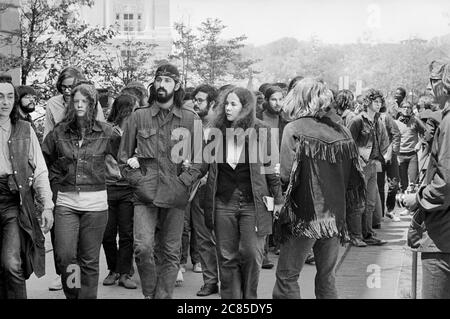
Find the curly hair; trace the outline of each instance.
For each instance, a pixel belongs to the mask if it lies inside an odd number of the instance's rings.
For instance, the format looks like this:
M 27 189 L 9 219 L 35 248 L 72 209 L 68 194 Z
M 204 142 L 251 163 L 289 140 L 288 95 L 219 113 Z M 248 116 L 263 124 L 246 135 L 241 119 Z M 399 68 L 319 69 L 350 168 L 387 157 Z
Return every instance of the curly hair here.
M 301 117 L 308 116 L 320 116 L 320 113 L 328 111 L 333 101 L 333 94 L 326 84 L 318 80 L 311 78 L 304 78 L 295 85 L 293 89 L 289 92 L 284 101 L 283 112 L 283 117 L 289 121 L 293 121 Z
M 65 123 L 75 131 L 80 133 L 80 129 L 77 124 L 77 118 L 76 109 L 74 103 L 74 97 L 76 93 L 80 93 L 87 98 L 89 103 L 86 113 L 86 123 L 85 127 L 89 133 L 96 121 L 98 110 L 97 106 L 98 102 L 98 93 L 94 86 L 91 82 L 83 81 L 74 86 L 71 92 L 70 99 L 66 114 L 64 119 L 61 123 Z
M 367 111 L 367 109 L 372 103 L 374 101 L 379 98 L 380 98 L 383 104 L 385 103 L 383 95 L 379 90 L 374 89 L 370 88 L 372 89 L 368 89 L 364 95 L 362 102 L 363 102 L 363 106 L 365 111 Z
M 253 126 L 255 122 L 256 118 L 256 98 L 253 92 L 245 88 L 239 87 L 233 87 L 227 91 L 223 96 L 216 110 L 215 116 L 213 120 L 213 127 L 221 129 L 224 133 L 227 127 L 240 128 L 245 130 Z M 232 123 L 227 120 L 226 116 L 225 107 L 227 98 L 231 93 L 235 93 L 242 105 L 242 109 L 236 120 Z

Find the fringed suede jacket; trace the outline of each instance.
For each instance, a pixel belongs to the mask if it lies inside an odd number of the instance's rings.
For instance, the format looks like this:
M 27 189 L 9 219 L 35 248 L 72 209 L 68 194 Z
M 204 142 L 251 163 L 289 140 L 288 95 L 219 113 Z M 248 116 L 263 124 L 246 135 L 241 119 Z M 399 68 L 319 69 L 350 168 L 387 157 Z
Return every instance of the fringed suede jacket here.
M 281 149 L 281 179 L 283 186 L 287 186 L 285 205 L 276 223 L 279 239 L 282 243 L 293 237 L 302 237 L 314 239 L 330 238 L 338 236 L 343 244 L 347 240 L 346 213 L 346 207 L 350 208 L 354 205 L 360 205 L 365 199 L 365 188 L 364 179 L 359 165 L 357 148 L 347 128 L 333 122 L 327 117 L 302 117 L 286 125 L 283 135 Z

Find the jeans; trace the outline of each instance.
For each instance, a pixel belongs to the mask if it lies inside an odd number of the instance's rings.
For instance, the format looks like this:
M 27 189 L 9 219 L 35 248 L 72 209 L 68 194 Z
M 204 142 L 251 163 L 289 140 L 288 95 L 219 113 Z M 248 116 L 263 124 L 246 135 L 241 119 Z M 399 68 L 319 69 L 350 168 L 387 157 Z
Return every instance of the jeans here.
M 372 216 L 372 227 L 376 226 L 380 226 L 383 215 L 382 208 L 382 204 L 380 196 L 378 189 L 378 186 L 376 186 L 377 190 L 376 191 L 376 195 L 375 208 L 374 212 Z
M 405 192 L 408 187 L 410 183 L 416 184 L 418 181 L 418 158 L 417 153 L 414 152 L 401 155 L 403 154 L 398 155 L 399 164 L 399 168 L 400 182 L 402 192 Z
M 56 206 L 55 213 L 55 220 L 56 228 L 55 233 L 56 253 L 58 266 L 61 272 L 63 289 L 67 299 L 96 299 L 97 295 L 99 276 L 99 260 L 100 250 L 108 217 L 108 211 L 98 211 L 92 212 L 80 211 L 61 206 Z
M 22 267 L 20 230 L 18 222 L 19 206 L 18 200 L 12 200 L 1 195 L 0 196 L 0 256 L 1 260 L 0 271 L 0 299 L 27 299 L 26 286 L 24 275 Z
M 377 178 L 376 165 L 373 163 L 369 163 L 364 169 L 364 175 L 366 186 L 366 201 L 364 213 L 363 213 L 361 218 L 362 224 L 362 232 L 363 238 L 369 238 L 373 236 L 374 232 L 372 228 L 373 216 L 376 207 L 377 193 Z
M 184 223 L 184 210 L 173 208 L 161 208 L 149 205 L 143 205 L 142 204 L 134 206 L 134 246 L 135 258 L 142 285 L 143 295 L 146 297 L 158 299 L 171 299 L 172 297 L 180 262 L 180 257 L 181 241 Z M 159 231 L 156 233 L 157 226 Z
M 199 258 L 202 266 L 203 278 L 204 284 L 218 284 L 218 262 L 217 258 L 215 237 L 205 224 L 204 213 L 203 209 L 200 206 L 200 198 L 204 198 L 200 193 L 204 191 L 205 187 L 199 189 L 197 194 L 191 203 L 191 216 L 194 230 L 196 235 Z
M 347 209 L 347 214 L 346 218 L 349 234 L 351 238 L 363 239 L 372 237 L 374 234 L 372 227 L 374 213 L 376 208 L 377 192 L 377 178 L 376 165 L 373 163 L 369 163 L 363 170 L 366 187 L 366 203 L 360 207 L 356 207 L 353 209 Z
M 195 226 L 193 226 L 191 205 L 186 206 L 184 224 L 182 239 L 181 257 L 180 264 L 186 264 L 188 260 L 188 256 L 190 255 L 192 264 L 194 265 L 199 262 L 200 256 L 199 258 L 197 238 L 195 231 Z
M 103 245 L 106 257 L 107 264 L 110 271 L 121 274 L 130 274 L 132 270 L 133 250 L 133 205 L 131 201 L 132 191 L 127 188 L 119 188 L 117 187 L 113 189 L 108 188 L 108 220 L 103 239 Z M 117 233 L 119 233 L 119 247 L 117 247 Z
M 215 226 L 215 232 L 217 240 L 217 250 L 219 261 L 221 289 L 221 297 L 224 299 L 256 299 L 260 270 L 262 264 L 265 236 L 259 236 L 256 231 L 255 226 L 255 217 L 256 213 L 254 203 L 250 203 L 245 200 L 241 191 L 236 189 L 228 203 L 221 202 L 220 198 L 216 197 Z
M 339 245 L 339 241 L 337 237 L 320 239 L 318 240 L 301 237 L 303 238 L 292 238 L 280 245 L 280 252 L 279 259 L 276 271 L 276 282 L 273 291 L 273 299 L 299 299 L 301 298 L 298 280 L 306 259 L 312 249 L 314 254 L 317 272 L 315 279 L 315 294 L 317 299 L 338 299 L 337 290 L 335 284 L 335 269 L 338 259 Z
M 399 165 L 397 159 L 397 155 L 393 154 L 390 162 L 382 166 L 382 172 L 378 172 L 377 176 L 378 190 L 380 195 L 382 211 L 382 216 L 385 217 L 385 203 L 388 212 L 392 212 L 395 207 L 395 198 L 398 192 L 399 186 Z M 388 188 L 388 193 L 386 198 L 385 194 L 385 180 L 387 176 Z
M 450 299 L 450 253 L 427 253 L 423 252 L 421 255 L 422 263 L 423 280 L 422 285 L 422 299 Z

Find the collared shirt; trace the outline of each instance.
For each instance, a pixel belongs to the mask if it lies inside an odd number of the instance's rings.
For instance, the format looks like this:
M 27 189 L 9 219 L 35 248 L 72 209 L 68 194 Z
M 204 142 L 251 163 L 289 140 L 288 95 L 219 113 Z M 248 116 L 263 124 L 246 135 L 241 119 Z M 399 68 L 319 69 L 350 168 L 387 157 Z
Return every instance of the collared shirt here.
M 30 148 L 28 157 L 36 166 L 34 173 L 34 178 L 35 178 L 33 187 L 36 192 L 37 200 L 42 203 L 45 209 L 53 209 L 54 205 L 52 201 L 52 194 L 49 183 L 47 167 L 35 132 L 31 128 L 30 133 Z M 0 176 L 10 175 L 13 173 L 8 145 L 8 141 L 11 135 L 12 126 L 9 117 L 7 120 L 0 124 Z
M 63 120 L 65 116 L 67 108 L 63 95 L 59 95 L 54 97 L 49 100 L 46 107 L 46 111 L 44 127 L 44 133 L 43 138 L 45 139 L 49 132 L 53 130 L 55 126 Z M 100 102 L 97 105 L 97 111 L 98 109 L 96 120 L 100 122 L 106 122 Z

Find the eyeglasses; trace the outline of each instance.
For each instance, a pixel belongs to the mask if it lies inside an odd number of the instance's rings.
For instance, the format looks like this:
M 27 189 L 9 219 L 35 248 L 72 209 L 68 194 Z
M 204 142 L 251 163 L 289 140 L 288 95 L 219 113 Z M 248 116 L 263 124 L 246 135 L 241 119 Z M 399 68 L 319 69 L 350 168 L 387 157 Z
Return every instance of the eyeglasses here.
M 195 103 L 203 104 L 202 103 L 206 101 L 206 99 L 204 99 L 198 98 L 200 99 L 195 98 L 191 100 Z
M 64 91 L 69 90 L 73 90 L 71 89 L 75 86 L 73 85 L 68 86 L 64 85 L 61 85 L 61 90 Z

